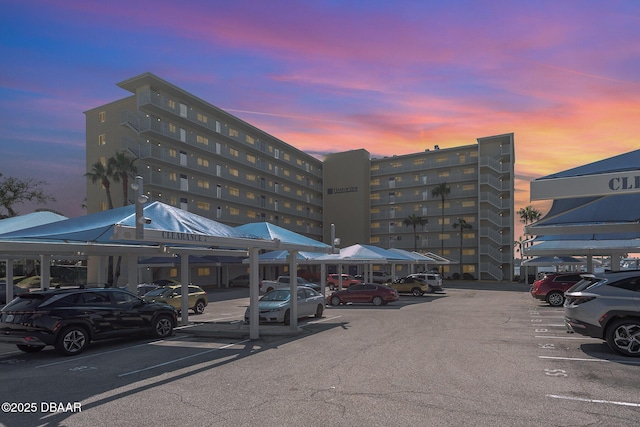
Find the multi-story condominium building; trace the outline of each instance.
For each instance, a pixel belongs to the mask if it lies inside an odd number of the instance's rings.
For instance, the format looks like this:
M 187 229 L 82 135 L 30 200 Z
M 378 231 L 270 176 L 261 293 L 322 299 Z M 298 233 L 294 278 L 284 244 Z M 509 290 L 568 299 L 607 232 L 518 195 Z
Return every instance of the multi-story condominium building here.
M 513 268 L 514 180 L 514 146 L 513 133 L 478 139 L 477 144 L 445 149 L 435 149 L 413 154 L 371 159 L 367 151 L 361 150 L 332 154 L 326 157 L 324 163 L 324 212 L 325 224 L 334 222 L 336 233 L 344 244 L 365 242 L 385 248 L 397 248 L 434 253 L 456 261 L 444 268 L 446 276 L 467 274 L 475 278 L 491 280 L 511 280 Z M 432 193 L 438 187 L 446 188 L 443 205 L 442 197 Z
M 131 92 L 132 96 L 86 111 L 87 171 L 97 162 L 103 163 L 117 152 L 124 151 L 137 158 L 138 174 L 143 177 L 145 192 L 149 197 L 232 226 L 266 221 L 330 244 L 332 227 L 343 247 L 357 243 L 437 253 L 455 261 L 444 268 L 446 277 L 465 272 L 477 279 L 511 280 L 513 271 L 514 169 L 514 146 L 513 133 L 478 139 L 477 144 L 446 149 L 435 149 L 413 154 L 373 159 L 369 152 L 363 149 L 328 155 L 321 161 L 150 73 L 146 73 L 120 83 L 120 87 Z M 87 211 L 95 212 L 108 208 L 105 192 L 88 180 Z M 433 189 L 440 185 L 449 189 L 444 200 L 433 195 Z M 422 218 L 424 224 L 406 225 L 404 220 Z M 114 185 L 114 203 L 117 207 L 122 201 Z M 133 200 L 133 190 L 127 199 Z
M 265 221 L 320 240 L 322 236 L 322 162 L 267 133 L 151 74 L 147 73 L 119 83 L 120 87 L 133 93 L 132 96 L 86 111 L 86 157 L 88 170 L 96 161 L 104 162 L 118 151 L 124 151 L 136 158 L 138 173 L 143 179 L 145 192 L 151 199 L 169 204 L 232 226 Z M 87 205 L 89 213 L 107 208 L 105 192 L 88 181 Z M 114 198 L 121 193 L 114 185 Z

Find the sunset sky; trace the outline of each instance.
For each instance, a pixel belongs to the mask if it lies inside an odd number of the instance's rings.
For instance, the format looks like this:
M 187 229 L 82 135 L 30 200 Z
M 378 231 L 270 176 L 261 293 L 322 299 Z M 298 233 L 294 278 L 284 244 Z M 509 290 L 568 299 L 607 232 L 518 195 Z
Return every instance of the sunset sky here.
M 476 143 L 476 138 L 514 132 L 516 151 L 516 210 L 526 206 L 545 207 L 529 201 L 529 182 L 533 179 L 640 148 L 640 1 L 555 0 L 549 1 L 416 0 L 352 1 L 211 0 L 61 1 L 2 0 L 0 17 L 2 65 L 0 73 L 0 173 L 6 176 L 47 181 L 43 188 L 58 200 L 45 206 L 72 218 L 85 213 L 81 206 L 85 195 L 85 110 L 131 95 L 115 84 L 148 71 L 233 114 L 300 149 L 318 156 L 333 152 L 364 148 L 374 156 L 414 153 L 438 145 L 443 148 Z M 33 212 L 34 206 L 17 206 L 21 213 Z

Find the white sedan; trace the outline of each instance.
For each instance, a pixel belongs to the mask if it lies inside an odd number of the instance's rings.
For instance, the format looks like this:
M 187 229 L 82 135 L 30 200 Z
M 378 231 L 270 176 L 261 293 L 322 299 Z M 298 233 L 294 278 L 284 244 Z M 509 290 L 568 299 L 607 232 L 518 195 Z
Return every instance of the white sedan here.
M 259 318 L 260 322 L 279 322 L 289 326 L 291 313 L 290 304 L 290 289 L 275 289 L 262 296 L 258 302 Z M 326 303 L 325 297 L 313 289 L 299 286 L 297 289 L 297 298 L 298 318 L 312 316 L 321 319 Z M 244 314 L 245 322 L 249 322 L 249 306 Z

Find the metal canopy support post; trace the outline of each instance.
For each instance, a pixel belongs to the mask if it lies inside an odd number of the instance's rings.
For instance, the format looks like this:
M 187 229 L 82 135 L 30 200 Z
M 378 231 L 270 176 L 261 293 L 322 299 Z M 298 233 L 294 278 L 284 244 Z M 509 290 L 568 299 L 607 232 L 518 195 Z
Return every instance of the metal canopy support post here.
M 258 253 L 260 251 L 256 248 L 249 248 L 249 266 L 250 270 L 249 279 L 250 296 L 249 313 L 249 336 L 251 340 L 255 340 L 259 338 L 259 311 L 258 307 L 259 285 L 259 272 Z
M 298 251 L 290 250 L 289 253 L 289 266 L 290 288 L 290 327 L 293 331 L 297 329 L 298 310 L 297 285 L 297 259 Z
M 320 264 L 320 278 L 321 292 L 323 296 L 326 295 L 326 265 L 324 262 Z
M 6 301 L 7 303 L 12 300 L 14 296 L 13 293 L 13 259 L 5 259 L 6 267 Z
M 40 288 L 45 290 L 50 288 L 50 280 L 51 278 L 50 273 L 51 255 L 40 255 Z
M 135 254 L 129 253 L 126 255 L 127 263 L 127 278 L 128 284 L 127 288 L 131 293 L 137 294 L 137 285 L 139 284 L 138 271 L 138 258 Z
M 180 277 L 181 287 L 181 323 L 183 326 L 188 324 L 188 313 L 189 275 L 189 258 L 188 254 L 181 254 L 181 273 Z

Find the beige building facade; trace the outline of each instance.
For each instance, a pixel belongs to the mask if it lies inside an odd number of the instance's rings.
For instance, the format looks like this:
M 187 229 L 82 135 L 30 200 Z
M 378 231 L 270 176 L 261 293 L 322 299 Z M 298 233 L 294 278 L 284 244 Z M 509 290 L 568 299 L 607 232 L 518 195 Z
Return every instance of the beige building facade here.
M 511 280 L 513 272 L 514 170 L 514 136 L 509 134 L 477 139 L 477 144 L 445 149 L 434 149 L 408 155 L 374 158 L 364 149 L 326 155 L 322 161 L 150 73 L 146 73 L 117 84 L 132 95 L 85 112 L 87 171 L 96 162 L 104 163 L 117 152 L 124 151 L 136 158 L 137 173 L 143 177 L 145 193 L 148 197 L 233 226 L 265 221 L 330 244 L 332 223 L 343 247 L 357 243 L 437 253 L 455 261 L 445 269 L 445 276 L 465 273 L 477 279 Z M 108 209 L 104 188 L 87 180 L 87 206 L 90 213 Z M 433 188 L 443 183 L 450 189 L 443 206 L 441 199 L 432 195 Z M 114 207 L 123 205 L 122 188 L 114 183 L 111 187 Z M 426 221 L 415 230 L 403 222 L 412 215 Z M 461 219 L 470 227 L 461 230 L 452 226 Z M 133 203 L 133 190 L 129 190 L 127 201 Z

